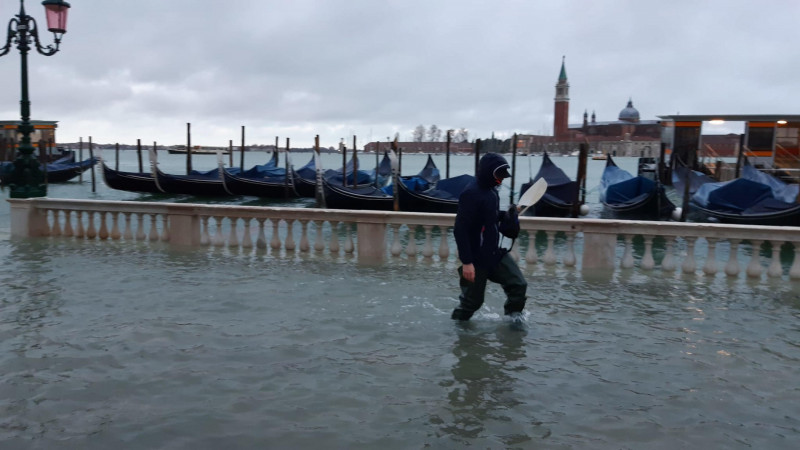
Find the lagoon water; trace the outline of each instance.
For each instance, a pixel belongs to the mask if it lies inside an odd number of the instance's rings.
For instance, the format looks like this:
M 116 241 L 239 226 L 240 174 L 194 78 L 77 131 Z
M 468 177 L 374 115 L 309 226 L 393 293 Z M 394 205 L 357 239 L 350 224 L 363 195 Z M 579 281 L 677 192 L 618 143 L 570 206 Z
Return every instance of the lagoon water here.
M 552 449 L 796 448 L 800 433 L 800 300 L 796 287 L 780 282 L 761 284 L 718 277 L 621 273 L 607 283 L 584 279 L 569 270 L 539 267 L 529 271 L 528 332 L 511 331 L 502 318 L 502 292 L 491 286 L 485 306 L 467 326 L 455 325 L 448 317 L 458 298 L 455 266 L 408 260 L 378 268 L 361 267 L 343 256 L 278 254 L 204 248 L 177 252 L 159 243 L 93 242 L 59 239 L 14 240 L 8 237 L 8 204 L 0 205 L 0 280 L 0 449 L 199 449 L 244 448 L 417 449 L 491 448 Z M 99 178 L 95 194 L 86 176 L 83 183 L 50 186 L 50 197 L 194 201 L 190 198 L 156 198 L 109 190 Z M 590 161 L 588 188 L 596 186 L 603 161 Z M 186 166 L 174 155 L 162 161 L 162 168 L 178 173 Z M 405 158 L 403 174 L 419 171 L 425 158 Z M 457 156 L 451 174 L 469 171 L 471 158 Z M 135 155 L 124 151 L 120 169 L 135 169 Z M 572 176 L 576 158 L 559 158 L 557 162 Z M 281 205 L 285 202 L 241 198 L 226 201 Z M 517 175 L 527 181 L 529 164 L 522 158 Z M 621 158 L 619 165 L 635 171 L 635 158 Z M 196 168 L 213 168 L 213 156 L 195 163 Z M 444 156 L 437 156 L 436 163 L 444 173 Z

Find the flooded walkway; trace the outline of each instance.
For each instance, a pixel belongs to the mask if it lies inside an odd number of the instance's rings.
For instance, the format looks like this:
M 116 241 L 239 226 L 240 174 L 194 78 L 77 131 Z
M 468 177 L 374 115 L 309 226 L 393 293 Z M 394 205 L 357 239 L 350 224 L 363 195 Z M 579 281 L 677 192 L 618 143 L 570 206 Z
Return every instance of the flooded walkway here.
M 1 375 L 0 440 L 3 448 L 68 448 L 103 449 L 122 444 L 126 449 L 299 448 L 537 448 L 792 448 L 800 435 L 800 393 L 797 388 L 800 332 L 800 300 L 791 290 L 739 280 L 640 276 L 627 271 L 606 282 L 592 282 L 554 267 L 529 272 L 528 333 L 512 332 L 501 318 L 502 292 L 490 289 L 486 305 L 468 326 L 457 326 L 448 318 L 458 291 L 453 267 L 416 262 L 366 269 L 343 258 L 254 255 L 215 249 L 179 252 L 146 244 L 41 239 L 28 241 L 0 241 L 3 262 L 0 334 Z

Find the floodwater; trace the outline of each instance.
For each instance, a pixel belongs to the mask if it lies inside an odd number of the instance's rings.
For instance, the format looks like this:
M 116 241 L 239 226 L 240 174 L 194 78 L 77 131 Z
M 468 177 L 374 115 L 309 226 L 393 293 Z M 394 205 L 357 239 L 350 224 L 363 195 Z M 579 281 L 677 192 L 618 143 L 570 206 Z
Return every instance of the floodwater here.
M 174 251 L 161 243 L 93 242 L 64 239 L 11 240 L 8 236 L 8 206 L 0 206 L 0 281 L 0 449 L 109 449 L 329 448 L 338 449 L 492 448 L 553 449 L 796 448 L 800 433 L 800 298 L 789 286 L 700 277 L 674 278 L 623 273 L 608 281 L 593 281 L 557 267 L 528 271 L 527 332 L 512 331 L 502 317 L 502 290 L 490 286 L 485 307 L 466 325 L 453 324 L 448 315 L 457 302 L 456 266 L 404 260 L 378 268 L 361 267 L 345 257 L 243 252 L 218 248 Z M 51 187 L 52 197 L 132 199 L 133 194 L 104 192 L 101 179 L 94 195 L 87 182 Z

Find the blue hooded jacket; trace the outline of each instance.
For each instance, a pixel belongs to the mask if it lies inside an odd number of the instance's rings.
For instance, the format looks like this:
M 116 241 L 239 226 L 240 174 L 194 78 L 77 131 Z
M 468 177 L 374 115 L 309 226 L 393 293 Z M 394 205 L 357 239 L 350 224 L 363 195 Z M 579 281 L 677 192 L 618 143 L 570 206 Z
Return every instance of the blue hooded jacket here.
M 491 270 L 497 265 L 505 252 L 499 248 L 500 234 L 498 224 L 506 212 L 499 209 L 499 198 L 495 171 L 504 165 L 507 173 L 508 163 L 503 156 L 492 153 L 487 153 L 480 159 L 476 180 L 469 184 L 460 195 L 458 209 L 454 229 L 454 234 L 460 259 L 463 264 L 472 264 L 477 268 Z

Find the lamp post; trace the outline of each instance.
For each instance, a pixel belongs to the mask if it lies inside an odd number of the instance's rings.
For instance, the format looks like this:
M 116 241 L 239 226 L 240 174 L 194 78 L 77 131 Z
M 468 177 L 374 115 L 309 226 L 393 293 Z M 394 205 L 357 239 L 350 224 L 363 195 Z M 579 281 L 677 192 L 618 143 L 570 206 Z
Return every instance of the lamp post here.
M 58 52 L 61 38 L 66 31 L 67 14 L 70 5 L 62 0 L 46 0 L 41 3 L 45 8 L 48 30 L 54 33 L 54 43 L 46 46 L 41 45 L 38 34 L 38 27 L 35 19 L 25 13 L 24 0 L 20 0 L 20 10 L 18 15 L 11 19 L 8 25 L 8 34 L 5 46 L 0 49 L 0 56 L 6 55 L 15 44 L 21 55 L 21 99 L 20 103 L 21 121 L 17 131 L 22 135 L 18 147 L 19 151 L 15 161 L 13 171 L 9 178 L 10 192 L 10 198 L 25 198 L 46 196 L 47 192 L 44 176 L 39 163 L 33 156 L 34 149 L 31 140 L 31 134 L 34 129 L 30 121 L 30 102 L 28 92 L 28 72 L 27 55 L 33 46 L 41 55 L 50 56 Z

